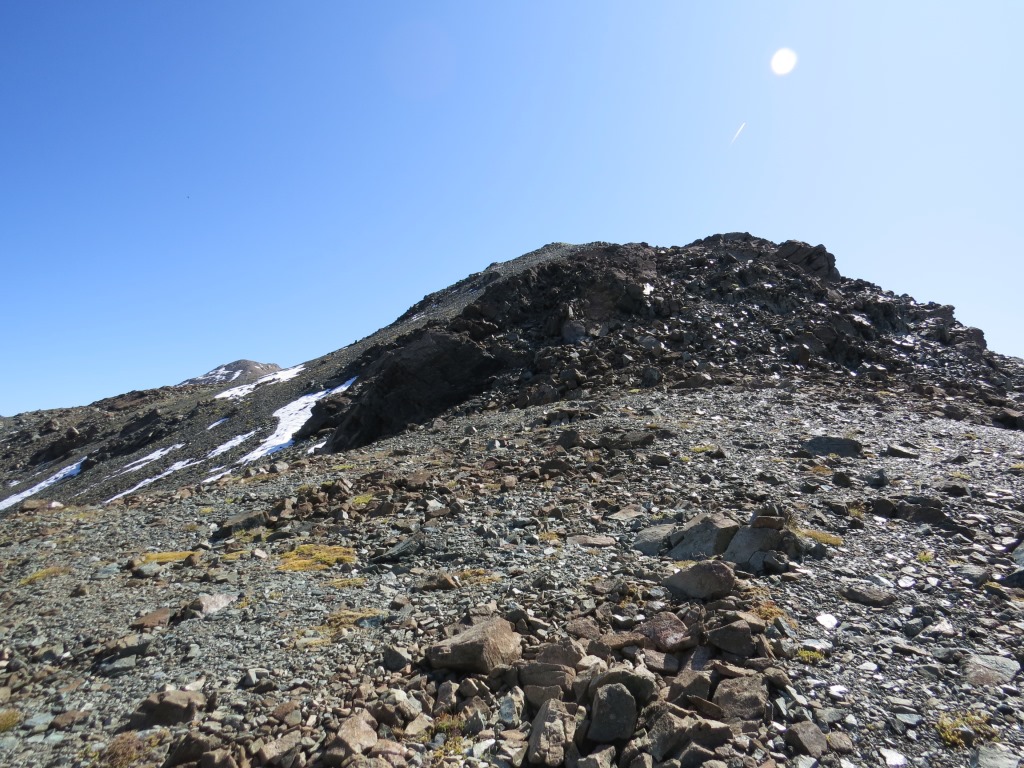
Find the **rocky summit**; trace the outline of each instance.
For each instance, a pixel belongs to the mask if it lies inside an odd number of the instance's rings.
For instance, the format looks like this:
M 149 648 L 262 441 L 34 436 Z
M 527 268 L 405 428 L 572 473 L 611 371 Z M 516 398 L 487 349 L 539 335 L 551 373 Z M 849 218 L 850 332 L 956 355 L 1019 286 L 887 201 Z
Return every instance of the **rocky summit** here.
M 290 369 L 240 360 L 176 385 L 0 420 L 0 762 L 10 766 L 201 767 L 567 766 L 575 768 L 894 766 L 1020 768 L 1024 747 L 1024 362 L 988 350 L 982 331 L 961 325 L 948 305 L 921 302 L 842 275 L 825 247 L 731 233 L 680 246 L 555 244 L 489 268 L 420 301 L 391 325 L 350 346 Z

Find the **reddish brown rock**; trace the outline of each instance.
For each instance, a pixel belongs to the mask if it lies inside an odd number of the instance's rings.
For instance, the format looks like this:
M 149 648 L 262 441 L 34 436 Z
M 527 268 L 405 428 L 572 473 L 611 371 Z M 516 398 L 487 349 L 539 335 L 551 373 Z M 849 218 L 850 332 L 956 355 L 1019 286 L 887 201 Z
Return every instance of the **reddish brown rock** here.
M 431 665 L 436 668 L 488 674 L 498 666 L 507 666 L 521 657 L 520 637 L 505 619 L 495 618 L 472 627 L 457 635 L 427 648 L 426 655 Z

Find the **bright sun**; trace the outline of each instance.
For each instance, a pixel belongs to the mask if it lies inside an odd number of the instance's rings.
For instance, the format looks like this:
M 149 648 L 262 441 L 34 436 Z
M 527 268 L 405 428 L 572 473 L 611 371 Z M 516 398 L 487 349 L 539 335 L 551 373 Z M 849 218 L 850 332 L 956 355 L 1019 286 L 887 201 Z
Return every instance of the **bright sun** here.
M 781 76 L 789 74 L 795 67 L 797 60 L 797 56 L 795 52 L 788 48 L 780 48 L 773 56 L 771 60 L 771 69 L 776 75 Z

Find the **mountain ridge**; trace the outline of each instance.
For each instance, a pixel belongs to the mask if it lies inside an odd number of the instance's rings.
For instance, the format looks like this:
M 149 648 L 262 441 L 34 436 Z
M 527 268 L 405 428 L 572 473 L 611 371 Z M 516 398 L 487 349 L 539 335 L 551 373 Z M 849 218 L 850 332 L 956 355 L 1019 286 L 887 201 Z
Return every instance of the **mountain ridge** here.
M 198 466 L 228 468 L 209 459 L 252 455 L 242 444 L 274 429 L 273 412 L 303 396 L 317 400 L 294 434 L 327 441 L 326 451 L 355 447 L 424 421 L 492 387 L 507 407 L 553 402 L 594 386 L 616 385 L 629 377 L 642 386 L 697 386 L 701 377 L 780 376 L 790 371 L 846 373 L 857 381 L 901 379 L 918 388 L 936 388 L 969 404 L 948 403 L 952 415 L 1014 426 L 1020 424 L 1021 364 L 986 349 L 983 332 L 957 323 L 951 307 L 896 296 L 869 283 L 841 277 L 827 248 L 791 241 L 778 245 L 743 232 L 708 237 L 683 247 L 659 248 L 643 244 L 552 244 L 510 261 L 497 263 L 423 299 L 387 327 L 347 347 L 290 369 L 298 378 L 282 383 L 279 368 L 240 360 L 178 385 L 108 398 L 81 409 L 11 418 L 0 440 L 0 480 L 7 489 L 26 485 L 31 470 L 82 460 L 82 469 L 57 496 L 95 502 L 126 492 L 124 465 L 185 440 L 188 473 L 169 482 L 202 480 Z M 228 374 L 256 384 L 244 399 L 222 398 L 211 389 L 226 383 Z M 93 468 L 105 465 L 116 473 L 99 479 Z M 352 391 L 326 393 L 355 378 Z M 915 370 L 914 355 L 929 362 Z M 239 443 L 214 455 L 231 439 Z

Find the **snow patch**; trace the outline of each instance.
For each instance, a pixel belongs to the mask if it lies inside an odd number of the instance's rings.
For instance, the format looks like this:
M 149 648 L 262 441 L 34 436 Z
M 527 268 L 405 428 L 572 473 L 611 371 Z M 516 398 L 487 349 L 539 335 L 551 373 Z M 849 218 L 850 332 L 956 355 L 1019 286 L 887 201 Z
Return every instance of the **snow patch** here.
M 231 474 L 232 470 L 230 469 L 225 469 L 222 467 L 214 467 L 211 471 L 223 470 L 201 481 L 204 484 L 210 483 L 215 481 L 224 476 Z
M 313 454 L 317 449 L 321 448 L 326 445 L 327 441 L 324 440 L 308 448 L 306 452 L 308 454 Z
M 258 430 L 253 431 L 234 437 L 211 451 L 206 458 L 211 459 L 224 453 L 239 445 L 246 440 L 255 435 Z
M 103 502 L 106 504 L 132 493 L 148 485 L 166 477 L 180 470 L 199 463 L 199 461 L 182 460 L 173 464 L 163 472 L 153 477 L 145 479 L 128 490 L 119 493 Z
M 226 417 L 216 421 L 209 425 L 206 429 L 210 430 L 228 421 L 228 417 Z
M 643 293 L 645 296 L 649 296 L 654 290 L 654 286 L 649 283 L 645 283 Z
M 119 471 L 110 477 L 114 477 L 133 472 L 159 459 L 173 451 L 184 447 L 184 444 L 177 444 L 159 449 L 148 455 L 127 464 Z
M 238 464 L 247 463 L 284 449 L 293 444 L 292 436 L 308 419 L 314 405 L 321 399 L 329 395 L 345 391 L 356 381 L 356 376 L 338 387 L 303 396 L 275 411 L 273 415 L 278 419 L 277 428 L 271 436 L 265 439 L 261 445 L 238 460 Z
M 68 478 L 76 476 L 80 473 L 84 459 L 74 464 L 68 466 L 58 472 L 45 480 L 30 488 L 20 493 L 7 498 L 0 502 L 0 510 L 9 508 L 44 489 L 62 481 Z
M 252 393 L 256 388 L 265 384 L 282 382 L 287 381 L 296 377 L 304 370 L 305 366 L 301 364 L 292 368 L 277 371 L 262 377 L 251 383 L 238 386 L 224 391 L 215 395 L 215 399 L 222 399 L 226 398 L 235 399 L 240 399 Z

